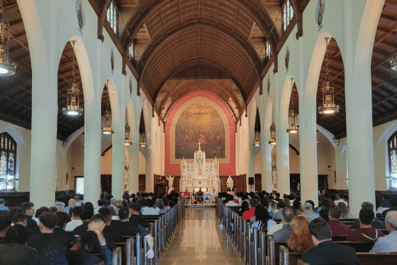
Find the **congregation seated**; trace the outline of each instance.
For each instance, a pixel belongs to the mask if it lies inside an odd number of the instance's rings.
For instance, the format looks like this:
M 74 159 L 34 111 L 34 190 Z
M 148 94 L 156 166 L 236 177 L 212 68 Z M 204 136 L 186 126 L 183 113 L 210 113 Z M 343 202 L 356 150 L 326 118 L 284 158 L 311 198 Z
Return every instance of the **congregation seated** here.
M 321 206 L 317 209 L 316 213 L 320 214 L 320 211 L 326 209 L 328 212 L 329 210 L 331 206 L 331 205 L 328 199 L 324 199 L 322 200 L 321 201 Z
M 282 242 L 286 241 L 290 238 L 292 234 L 292 230 L 290 224 L 290 223 L 295 216 L 295 212 L 293 208 L 289 207 L 285 207 L 282 211 L 282 225 L 281 229 L 277 230 L 278 231 L 273 232 L 272 236 L 276 243 L 278 242 Z M 272 226 L 271 228 L 268 230 L 271 230 Z
M 306 202 L 303 206 L 303 213 L 298 216 L 302 216 L 305 217 L 310 221 L 311 221 L 319 217 L 319 215 L 317 213 L 313 212 L 312 208 L 313 208 L 312 204 L 308 202 Z
M 275 221 L 271 219 L 270 214 L 269 216 L 268 210 L 262 205 L 260 204 L 255 207 L 255 217 L 256 221 L 252 224 L 251 229 L 255 228 L 255 227 L 259 230 L 265 230 L 263 229 L 269 230 L 270 228 L 271 227 L 277 225 Z
M 232 206 L 232 207 L 234 206 L 238 206 L 238 202 L 234 199 L 233 195 L 228 195 L 227 200 L 225 204 L 225 206 L 229 207 Z
M 69 233 L 65 231 L 66 225 L 68 223 L 68 219 L 70 219 L 70 216 L 64 212 L 57 212 L 56 214 L 55 212 L 56 220 L 56 224 L 53 233 L 59 237 L 60 238 L 69 242 L 69 244 L 74 242 L 74 238 L 75 239 L 72 233 Z
M 295 211 L 295 215 L 299 215 L 303 213 L 302 209 L 301 211 L 301 206 L 300 197 L 299 199 L 297 198 L 293 201 L 292 205 L 293 205 L 292 207 Z
M 380 207 L 386 208 L 390 208 L 391 207 L 389 197 L 387 194 L 383 194 L 381 200 L 382 198 L 381 204 L 380 202 Z
M 67 223 L 65 230 L 65 231 L 69 232 L 73 232 L 74 229 L 79 226 L 83 223 L 81 219 L 80 220 L 80 216 L 82 212 L 82 207 L 80 206 L 76 206 L 72 208 L 72 219 L 71 221 Z
M 153 200 L 149 199 L 147 199 L 147 206 L 143 209 L 142 214 L 143 215 L 158 215 L 159 213 L 159 209 L 154 207 L 154 203 Z
M 12 220 L 11 219 L 9 216 L 0 216 L 0 244 L 3 244 L 4 242 L 7 230 L 11 227 Z
M 284 201 L 283 200 L 279 200 L 281 201 L 277 204 L 277 207 L 278 211 L 274 213 L 274 215 L 272 217 L 273 220 L 281 220 L 282 218 L 282 211 L 285 206 L 286 208 L 286 205 Z
M 266 197 L 262 197 L 260 201 L 262 205 L 266 208 L 268 212 L 270 217 L 273 217 L 274 216 L 274 212 L 269 208 L 270 202 L 268 198 Z M 261 195 L 263 196 L 262 193 Z M 280 218 L 281 220 L 281 217 Z
M 396 211 L 397 209 L 397 196 L 393 198 L 392 198 L 390 202 L 390 208 L 383 211 L 382 213 L 384 217 L 386 216 L 387 212 L 392 210 Z
M 14 226 L 21 226 L 22 228 L 22 229 L 26 230 L 27 238 L 29 238 L 35 235 L 33 231 L 27 228 L 27 218 L 25 214 L 21 212 L 19 212 L 15 214 L 12 219 L 12 224 L 13 222 Z
M 311 265 L 343 264 L 350 265 L 359 265 L 360 261 L 357 256 L 356 251 L 353 247 L 347 246 L 341 244 L 337 244 L 332 241 L 332 233 L 329 225 L 321 218 L 317 218 L 310 222 L 309 226 L 309 230 L 312 239 L 314 243 L 315 247 L 306 252 L 302 254 L 302 259 Z
M 132 203 L 129 205 L 130 209 L 130 215 L 129 222 L 134 226 L 138 225 L 138 224 L 145 228 L 149 228 L 150 230 L 150 224 L 140 216 L 140 205 L 137 203 Z
M 47 245 L 59 245 L 65 249 L 69 247 L 69 242 L 61 238 L 57 235 L 53 233 L 57 220 L 54 214 L 48 212 L 44 212 L 39 216 L 40 222 L 39 227 L 41 233 L 38 234 L 30 238 L 26 241 L 27 245 L 34 248 L 39 252 Z
M 42 213 L 47 212 L 51 213 L 50 209 L 48 207 L 44 206 L 43 206 L 39 208 L 38 208 L 35 213 L 34 216 L 33 220 L 36 222 L 37 226 L 32 228 L 32 231 L 36 234 L 40 232 L 40 230 L 38 226 L 39 226 L 40 222 L 39 217 Z
M 329 211 L 329 219 L 328 224 L 331 230 L 333 236 L 334 235 L 347 235 L 352 233 L 352 232 L 351 228 L 347 225 L 339 221 L 339 219 L 341 215 L 341 211 L 340 207 L 336 206 L 331 206 L 330 210 Z
M 159 209 L 158 213 L 160 214 L 164 214 L 167 213 L 168 210 L 166 209 L 164 205 L 164 201 L 161 199 L 157 199 L 155 205 L 153 206 L 157 209 Z
M 34 208 L 34 204 L 31 202 L 24 202 L 23 204 L 22 202 L 21 208 L 27 217 L 27 228 L 31 229 L 32 230 L 33 228 L 38 226 L 38 224 L 32 219 L 34 215 L 35 211 Z
M 343 199 L 337 191 L 335 194 L 335 196 L 334 205 L 339 206 L 340 208 L 339 203 L 343 203 L 346 207 L 345 206 L 346 210 L 348 206 L 348 202 Z M 342 211 L 342 216 L 344 216 L 343 212 L 343 208 Z M 340 218 L 343 219 L 351 219 L 349 218 Z M 354 218 L 353 216 L 352 218 Z
M 65 212 L 71 216 L 72 215 L 71 210 L 75 205 L 75 200 L 73 199 L 69 199 L 68 203 L 68 207 L 67 205 L 64 210 L 65 210 Z
M 195 196 L 195 200 L 199 203 L 203 203 L 204 195 L 203 191 L 202 191 L 200 187 L 198 192 L 197 192 Z
M 341 210 L 341 215 L 339 219 L 354 219 L 354 217 L 349 211 L 349 210 L 346 205 L 345 202 L 339 202 L 339 203 L 335 205 L 338 206 Z
M 397 211 L 391 210 L 393 211 L 388 211 L 385 219 L 386 229 L 389 233 L 390 234 L 383 237 L 380 237 L 375 243 L 373 247 L 370 252 L 381 253 L 386 253 L 397 252 Z
M 258 204 L 258 200 L 254 198 L 251 198 L 249 202 L 250 209 L 243 212 L 242 217 L 244 220 L 249 220 L 253 217 L 255 216 L 255 208 Z
M 244 200 L 241 205 L 241 207 L 238 213 L 239 215 L 243 215 L 244 213 L 244 212 L 248 211 L 251 207 L 250 208 L 250 204 L 248 200 Z
M 367 209 L 361 209 L 359 215 L 359 220 L 360 228 L 356 230 L 352 230 L 352 233 L 348 235 L 347 236 L 346 240 L 349 241 L 371 242 L 373 243 L 380 237 L 384 236 L 384 235 L 381 231 L 373 229 L 372 227 L 372 223 L 374 218 L 374 214 L 373 210 Z
M 91 211 L 94 215 L 95 213 L 95 212 L 93 204 L 90 202 L 85 202 L 82 207 L 82 211 Z
M 74 236 L 80 236 L 85 233 L 88 229 L 88 226 L 92 217 L 93 217 L 93 213 L 89 211 L 83 211 L 80 215 L 80 221 L 82 222 L 80 225 L 73 229 L 73 231 L 72 231 Z M 70 223 L 69 221 L 68 225 Z
M 297 216 L 295 216 L 292 220 L 290 224 L 292 230 L 292 234 L 290 238 L 287 240 L 287 244 L 289 248 L 290 249 L 294 252 L 301 253 L 307 252 L 308 251 L 314 247 L 314 243 L 312 239 L 311 240 L 311 235 L 309 231 L 309 226 L 310 220 L 305 217 L 301 215 Z
M 372 224 L 372 228 L 377 229 L 386 229 L 385 224 L 381 221 L 374 217 Z M 361 204 L 361 208 L 364 209 L 368 209 L 374 211 L 374 206 L 372 203 L 368 202 L 364 202 Z M 359 220 L 355 220 L 352 225 L 351 228 L 354 229 L 359 229 L 360 227 Z
M 109 249 L 113 251 L 116 247 L 116 242 L 121 240 L 122 236 L 118 229 L 116 225 L 111 226 L 112 219 L 112 215 L 111 211 L 108 207 L 104 206 L 99 209 L 99 214 L 103 216 L 104 220 L 105 226 L 102 232 L 106 240 Z
M 27 246 L 25 243 L 27 239 L 27 235 L 26 230 L 19 226 L 13 226 L 8 229 L 5 236 L 3 244 L 0 244 L 0 264 L 21 264 L 32 265 L 37 264 L 38 251 L 34 248 Z M 1 217 L 0 218 L 0 226 L 1 224 Z M 11 219 L 10 222 L 11 225 Z

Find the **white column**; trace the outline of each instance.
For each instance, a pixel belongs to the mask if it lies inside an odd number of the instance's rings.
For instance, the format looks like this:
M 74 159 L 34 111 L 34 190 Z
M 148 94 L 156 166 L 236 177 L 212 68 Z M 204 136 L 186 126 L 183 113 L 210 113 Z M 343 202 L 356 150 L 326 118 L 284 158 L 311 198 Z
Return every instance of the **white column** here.
M 128 181 L 128 185 L 130 193 L 137 193 L 139 190 L 139 137 L 135 137 L 137 138 L 132 140 L 133 144 L 128 148 L 129 156 L 129 168 Z
M 261 174 L 262 190 L 264 190 L 267 192 L 272 192 L 272 173 L 271 154 L 272 146 L 268 144 L 268 142 L 266 138 L 266 134 L 265 132 L 261 132 L 261 166 L 262 164 L 261 170 Z
M 354 65 L 354 50 L 352 46 L 352 20 L 351 22 L 352 7 L 346 3 L 344 5 L 346 22 L 344 29 L 344 43 L 346 58 L 344 61 L 345 73 L 345 95 L 346 117 L 347 132 L 348 154 L 349 194 L 349 205 L 351 214 L 357 217 L 361 208 L 361 202 L 368 201 L 375 205 L 375 177 L 374 166 L 373 143 L 372 108 L 371 62 L 371 61 L 364 65 Z
M 290 186 L 289 153 L 289 135 L 286 131 L 287 127 L 287 124 L 283 124 L 279 122 L 276 125 L 276 139 L 277 145 L 276 143 L 277 165 L 277 190 L 281 195 L 286 194 L 290 194 Z
M 101 105 L 97 106 L 94 104 L 90 105 L 86 105 L 84 112 L 85 118 L 84 151 L 84 200 L 91 202 L 97 207 L 97 201 L 100 197 L 101 177 L 101 142 L 102 138 L 101 123 Z
M 318 206 L 318 184 L 317 161 L 317 145 L 316 122 L 316 110 L 315 106 L 309 108 L 304 104 L 300 104 L 299 128 L 300 150 L 300 166 L 301 198 L 302 204 L 307 200 L 312 200 Z
M 57 43 L 58 35 L 57 26 L 58 26 L 56 14 L 57 14 L 58 5 L 55 1 L 50 3 L 47 7 L 50 14 L 41 20 L 41 27 L 45 26 L 43 36 L 39 36 L 40 30 L 34 32 L 33 25 L 28 26 L 27 29 L 31 41 L 38 40 L 35 44 L 29 43 L 32 50 L 31 56 L 32 60 L 39 60 L 32 63 L 32 105 L 31 138 L 30 201 L 34 202 L 36 208 L 43 206 L 54 206 L 55 198 L 57 167 L 56 155 L 58 100 L 58 79 L 57 74 L 59 66 L 58 63 Z M 43 39 L 39 37 L 44 37 L 46 44 L 39 42 Z M 44 45 L 39 49 L 36 45 Z M 32 17 L 37 13 L 31 13 Z M 32 32 L 39 34 L 35 35 Z
M 153 169 L 152 165 L 153 161 L 152 142 L 151 133 L 146 132 L 147 138 L 147 147 L 145 147 L 146 149 L 146 165 L 145 188 L 146 192 L 154 192 L 154 180 Z
M 125 112 L 120 112 L 119 118 L 112 121 L 112 125 L 114 130 L 114 134 L 112 136 L 112 194 L 115 198 L 121 199 L 124 192 L 124 182 L 125 160 Z

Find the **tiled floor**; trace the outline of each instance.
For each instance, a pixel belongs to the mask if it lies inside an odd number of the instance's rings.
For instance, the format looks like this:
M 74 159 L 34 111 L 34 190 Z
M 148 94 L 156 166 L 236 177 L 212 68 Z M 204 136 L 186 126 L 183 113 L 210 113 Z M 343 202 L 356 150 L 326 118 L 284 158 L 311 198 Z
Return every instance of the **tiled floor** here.
M 228 240 L 225 232 L 219 229 L 219 224 L 216 219 L 214 208 L 191 208 L 186 210 L 185 220 L 183 220 L 176 232 L 170 244 L 162 256 L 159 265 L 184 264 L 201 264 L 209 265 L 213 264 L 220 265 L 224 265 L 228 264 L 235 265 L 239 265 L 243 264 Z

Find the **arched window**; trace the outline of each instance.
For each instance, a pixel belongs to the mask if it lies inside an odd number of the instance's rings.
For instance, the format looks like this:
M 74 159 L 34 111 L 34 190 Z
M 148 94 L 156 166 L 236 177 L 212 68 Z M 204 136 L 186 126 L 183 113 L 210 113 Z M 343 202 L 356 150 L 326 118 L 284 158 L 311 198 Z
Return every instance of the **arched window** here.
M 17 145 L 14 139 L 7 133 L 2 133 L 0 136 L 0 190 L 15 191 L 19 181 L 16 177 L 16 171 L 15 167 L 16 165 Z
M 294 11 L 292 6 L 290 2 L 290 0 L 286 0 L 286 3 L 284 5 L 282 13 L 283 13 L 283 31 L 287 31 L 286 30 L 292 19 L 294 15 Z
M 107 20 L 109 23 L 115 34 L 116 33 L 117 35 L 117 22 L 118 14 L 115 5 L 113 1 L 111 1 L 109 7 L 107 11 Z
M 397 131 L 389 138 L 388 142 L 388 146 L 389 166 L 389 174 L 388 179 L 390 184 L 390 188 L 392 188 L 397 189 Z

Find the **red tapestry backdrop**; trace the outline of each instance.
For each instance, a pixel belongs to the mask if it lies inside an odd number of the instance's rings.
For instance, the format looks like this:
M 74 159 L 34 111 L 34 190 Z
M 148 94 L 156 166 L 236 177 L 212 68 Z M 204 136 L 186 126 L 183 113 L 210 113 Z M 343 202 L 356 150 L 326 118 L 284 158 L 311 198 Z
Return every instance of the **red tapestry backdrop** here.
M 209 92 L 201 91 L 196 91 L 184 97 L 175 104 L 167 118 L 165 133 L 166 138 L 165 149 L 166 154 L 165 167 L 165 175 L 180 175 L 180 163 L 170 163 L 175 160 L 171 156 L 173 145 L 176 159 L 192 157 L 194 151 L 198 150 L 198 142 L 202 142 L 202 148 L 206 153 L 208 158 L 221 158 L 230 157 L 229 163 L 220 163 L 220 175 L 235 175 L 235 126 L 233 118 L 227 106 L 217 97 Z M 209 105 L 202 101 L 197 101 L 197 97 L 201 97 L 211 101 L 216 104 L 216 110 Z M 174 122 L 176 137 L 172 134 L 173 140 L 171 137 L 172 131 L 171 127 Z M 182 112 L 175 116 L 180 108 L 185 108 Z M 225 137 L 225 129 L 228 130 L 227 137 Z M 196 98 L 195 103 L 188 102 Z M 225 141 L 229 141 L 226 149 Z M 188 144 L 184 144 L 187 140 Z M 179 119 L 174 121 L 172 119 Z

